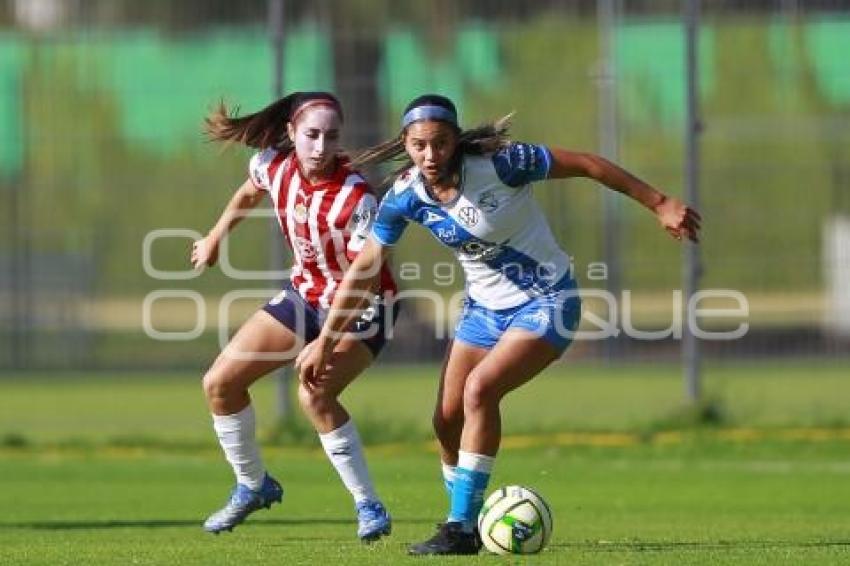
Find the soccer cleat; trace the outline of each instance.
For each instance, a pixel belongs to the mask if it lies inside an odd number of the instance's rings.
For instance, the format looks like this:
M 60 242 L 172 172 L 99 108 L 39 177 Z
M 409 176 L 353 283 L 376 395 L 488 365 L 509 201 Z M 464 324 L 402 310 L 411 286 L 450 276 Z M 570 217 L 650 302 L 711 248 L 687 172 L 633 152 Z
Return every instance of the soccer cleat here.
M 391 517 L 381 502 L 365 500 L 357 503 L 356 507 L 358 522 L 358 527 L 357 536 L 364 542 L 373 542 L 381 537 L 391 533 Z
M 460 522 L 447 522 L 438 525 L 437 533 L 429 540 L 410 546 L 407 554 L 414 555 L 477 555 L 482 545 L 480 537 L 476 532 L 464 532 Z
M 227 503 L 224 507 L 210 516 L 203 525 L 204 530 L 211 533 L 217 534 L 224 530 L 232 531 L 234 527 L 243 522 L 248 515 L 261 508 L 270 508 L 274 502 L 281 503 L 283 491 L 279 483 L 266 473 L 262 485 L 258 491 L 254 491 L 242 484 L 237 484 L 233 490 Z

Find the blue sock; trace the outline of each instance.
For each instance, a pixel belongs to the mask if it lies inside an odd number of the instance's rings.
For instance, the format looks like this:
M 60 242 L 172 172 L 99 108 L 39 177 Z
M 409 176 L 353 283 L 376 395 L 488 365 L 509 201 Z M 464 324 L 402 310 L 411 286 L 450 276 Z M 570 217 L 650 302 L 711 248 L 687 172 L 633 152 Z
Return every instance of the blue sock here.
M 485 491 L 489 480 L 494 458 L 478 454 L 460 452 L 458 464 L 455 470 L 455 478 L 453 484 L 451 496 L 451 510 L 448 518 L 448 522 L 460 522 L 465 532 L 472 532 L 477 522 L 477 517 L 483 504 Z

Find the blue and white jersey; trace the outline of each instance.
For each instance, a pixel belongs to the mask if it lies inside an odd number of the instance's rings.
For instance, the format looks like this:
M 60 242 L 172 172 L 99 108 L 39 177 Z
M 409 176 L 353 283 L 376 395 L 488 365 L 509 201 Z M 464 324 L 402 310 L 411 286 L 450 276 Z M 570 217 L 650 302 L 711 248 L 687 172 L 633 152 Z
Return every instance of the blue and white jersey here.
M 392 245 L 396 243 L 410 221 L 421 224 L 445 245 L 453 249 L 465 272 L 467 293 L 474 300 L 491 309 L 504 309 L 522 304 L 537 296 L 548 292 L 569 273 L 569 258 L 556 242 L 545 217 L 533 198 L 530 183 L 547 178 L 551 164 L 551 154 L 546 147 L 522 143 L 515 143 L 490 156 L 464 156 L 458 197 L 451 203 L 440 203 L 429 195 L 419 170 L 415 167 L 402 174 L 382 200 L 376 220 L 372 228 L 372 236 L 383 245 Z

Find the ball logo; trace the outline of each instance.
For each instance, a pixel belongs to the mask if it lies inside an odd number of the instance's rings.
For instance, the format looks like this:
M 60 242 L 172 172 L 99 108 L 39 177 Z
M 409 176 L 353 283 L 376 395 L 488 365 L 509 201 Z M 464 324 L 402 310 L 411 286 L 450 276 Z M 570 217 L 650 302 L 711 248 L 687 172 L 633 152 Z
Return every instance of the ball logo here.
M 466 206 L 461 208 L 458 214 L 459 218 L 466 226 L 473 227 L 478 223 L 480 215 L 478 211 L 474 207 L 470 206 Z
M 316 249 L 310 241 L 305 238 L 297 237 L 295 241 L 296 246 L 300 257 L 304 260 L 308 261 L 312 261 L 316 259 L 317 254 Z
M 301 223 L 305 223 L 308 219 L 308 211 L 306 206 L 302 203 L 298 203 L 294 208 L 293 216 L 297 222 Z
M 534 531 L 532 527 L 520 521 L 515 521 L 512 527 L 513 531 L 512 536 L 519 541 L 525 541 L 529 540 L 534 533 Z

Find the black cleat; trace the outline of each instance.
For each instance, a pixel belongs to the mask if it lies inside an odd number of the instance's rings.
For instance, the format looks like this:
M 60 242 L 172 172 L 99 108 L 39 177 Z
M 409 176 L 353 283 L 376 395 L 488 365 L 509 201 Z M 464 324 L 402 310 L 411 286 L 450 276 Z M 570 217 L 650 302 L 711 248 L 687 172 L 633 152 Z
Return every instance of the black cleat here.
M 457 522 L 439 523 L 437 533 L 427 541 L 412 545 L 408 549 L 408 555 L 477 555 L 482 545 L 481 540 L 477 532 L 464 532 L 461 523 Z

